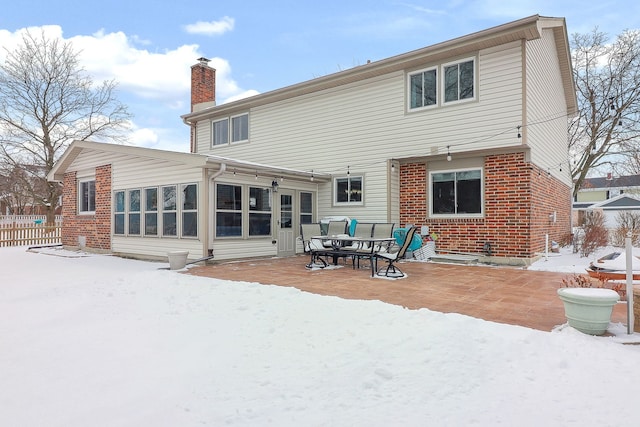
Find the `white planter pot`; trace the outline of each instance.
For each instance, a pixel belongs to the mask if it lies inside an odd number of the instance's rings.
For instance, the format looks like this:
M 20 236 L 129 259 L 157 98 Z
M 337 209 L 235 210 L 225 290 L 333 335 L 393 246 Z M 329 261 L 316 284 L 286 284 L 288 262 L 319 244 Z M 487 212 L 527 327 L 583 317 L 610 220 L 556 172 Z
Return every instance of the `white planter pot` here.
M 557 292 L 564 304 L 566 317 L 570 326 L 584 333 L 592 335 L 601 335 L 605 333 L 609 325 L 613 307 L 619 299 L 619 294 L 615 291 L 610 289 L 596 288 L 560 288 Z
M 188 254 L 188 251 L 173 251 L 168 253 L 168 259 L 171 270 L 177 270 L 185 268 Z

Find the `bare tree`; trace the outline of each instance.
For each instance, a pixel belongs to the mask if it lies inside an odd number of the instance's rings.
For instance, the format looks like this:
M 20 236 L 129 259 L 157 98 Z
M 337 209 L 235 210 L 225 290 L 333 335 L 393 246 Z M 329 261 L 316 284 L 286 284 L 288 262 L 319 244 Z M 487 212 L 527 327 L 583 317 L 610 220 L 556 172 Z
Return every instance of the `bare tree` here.
M 640 104 L 640 33 L 636 31 L 625 31 L 612 43 L 608 44 L 607 35 L 595 29 L 589 34 L 573 34 L 572 39 L 572 56 L 577 92 L 579 115 L 570 125 L 570 154 L 573 160 L 571 170 L 575 185 L 573 190 L 575 195 L 585 179 L 594 169 L 603 168 L 618 173 L 622 171 L 621 166 L 626 165 L 640 153 L 640 148 L 636 143 L 640 130 L 638 121 Z
M 106 81 L 96 85 L 79 64 L 78 55 L 70 43 L 57 39 L 48 39 L 42 30 L 37 36 L 27 31 L 23 35 L 21 44 L 13 51 L 6 50 L 7 56 L 4 64 L 0 64 L 0 160 L 6 169 L 20 169 L 24 172 L 12 175 L 17 179 L 22 179 L 21 188 L 32 188 L 31 197 L 35 203 L 45 206 L 49 223 L 53 221 L 61 193 L 60 184 L 46 182 L 46 176 L 67 147 L 72 141 L 90 139 L 120 141 L 125 137 L 131 115 L 115 97 L 116 82 Z

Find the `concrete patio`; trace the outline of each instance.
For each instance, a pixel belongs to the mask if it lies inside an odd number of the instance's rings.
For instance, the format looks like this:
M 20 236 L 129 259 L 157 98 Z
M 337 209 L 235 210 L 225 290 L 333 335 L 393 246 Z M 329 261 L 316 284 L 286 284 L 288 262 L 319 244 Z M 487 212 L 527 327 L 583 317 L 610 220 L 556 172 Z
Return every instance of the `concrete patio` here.
M 408 277 L 394 280 L 371 276 L 369 268 L 352 269 L 350 263 L 338 268 L 309 270 L 304 267 L 310 261 L 306 255 L 286 258 L 254 259 L 245 261 L 219 262 L 209 265 L 190 267 L 188 274 L 231 280 L 294 287 L 301 290 L 322 295 L 330 295 L 348 299 L 377 300 L 413 309 L 425 308 L 446 313 L 459 313 L 486 320 L 548 331 L 566 322 L 563 305 L 556 293 L 566 273 L 541 272 L 503 266 L 463 265 L 408 261 L 399 265 Z M 626 303 L 618 303 L 614 308 L 611 322 L 627 324 Z

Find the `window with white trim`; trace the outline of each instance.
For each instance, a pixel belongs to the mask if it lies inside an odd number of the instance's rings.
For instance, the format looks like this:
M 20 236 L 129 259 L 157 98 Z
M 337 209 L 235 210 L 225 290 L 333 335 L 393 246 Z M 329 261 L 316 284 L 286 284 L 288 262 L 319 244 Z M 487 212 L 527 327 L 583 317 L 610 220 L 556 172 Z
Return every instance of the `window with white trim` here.
M 409 109 L 417 109 L 425 107 L 437 105 L 437 68 L 429 68 L 431 69 L 422 70 L 418 72 L 409 74 Z
M 128 235 L 140 235 L 141 215 L 141 210 L 140 198 L 141 192 L 138 188 L 134 190 L 128 190 Z
M 82 214 L 95 213 L 95 179 L 91 180 L 80 181 L 78 185 L 78 211 Z
M 163 236 L 177 236 L 177 190 L 175 185 L 162 187 L 162 232 Z
M 125 191 L 116 191 L 114 194 L 114 234 L 119 235 L 125 235 Z
M 447 64 L 443 65 L 443 87 L 444 103 L 472 99 L 475 97 L 475 59 L 467 59 L 460 62 Z
M 249 187 L 249 236 L 271 236 L 272 211 L 272 194 L 270 189 L 258 187 Z
M 249 137 L 249 113 L 239 115 L 225 118 L 218 120 L 212 122 L 212 147 L 225 145 L 232 143 L 247 141 Z
M 477 217 L 483 214 L 483 199 L 482 169 L 472 169 L 468 170 L 444 171 L 430 172 L 430 200 L 431 210 L 430 214 L 434 216 L 458 216 Z
M 334 198 L 335 204 L 362 204 L 363 198 L 363 176 L 348 176 L 334 179 L 334 192 L 335 196 Z
M 216 184 L 216 237 L 242 237 L 242 187 L 238 185 L 222 184 Z
M 313 222 L 313 193 L 307 192 L 300 192 L 299 198 L 300 208 L 300 224 L 309 224 Z
M 147 236 L 158 236 L 158 189 L 155 187 L 144 189 L 144 234 Z
M 224 118 L 226 119 L 215 121 L 212 124 L 212 132 L 213 138 L 212 145 L 215 146 L 224 145 L 228 144 L 228 130 L 229 124 L 228 119 Z
M 197 201 L 197 184 L 186 184 L 182 186 L 182 237 L 198 237 L 198 224 Z
M 246 141 L 248 140 L 248 133 L 249 129 L 248 122 L 249 114 L 243 114 L 231 118 L 231 125 L 232 129 L 231 136 L 231 143 L 237 142 Z

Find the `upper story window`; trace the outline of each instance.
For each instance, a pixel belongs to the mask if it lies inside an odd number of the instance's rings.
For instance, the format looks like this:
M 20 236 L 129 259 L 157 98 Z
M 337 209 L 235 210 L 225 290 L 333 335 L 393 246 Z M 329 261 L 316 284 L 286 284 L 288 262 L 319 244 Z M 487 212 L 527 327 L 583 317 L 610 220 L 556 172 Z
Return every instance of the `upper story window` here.
M 435 172 L 430 173 L 430 181 L 431 191 L 430 193 L 431 215 L 436 216 L 456 216 L 477 217 L 481 216 L 483 211 L 482 169 L 472 169 L 466 170 Z
M 423 70 L 409 75 L 409 108 L 414 109 L 436 105 L 437 103 L 437 68 L 431 68 L 433 69 Z
M 446 64 L 443 67 L 443 83 L 444 103 L 458 101 L 468 99 L 473 99 L 475 96 L 474 88 L 475 78 L 475 63 L 474 59 L 468 59 L 461 62 Z
M 228 144 L 228 119 L 224 119 L 222 120 L 216 121 L 212 123 L 212 130 L 213 140 L 212 142 L 213 146 L 223 145 Z
M 95 213 L 95 180 L 87 180 L 85 181 L 80 181 L 78 191 L 78 208 L 79 213 Z
M 243 114 L 215 121 L 212 124 L 212 146 L 219 146 L 248 140 L 249 124 L 249 117 L 248 113 Z M 230 123 L 231 125 L 231 133 L 230 130 Z
M 363 176 L 349 176 L 342 178 L 335 178 L 334 184 L 335 204 L 362 204 L 363 198 Z
M 462 60 L 428 68 L 409 73 L 407 79 L 407 94 L 408 110 L 413 111 L 450 103 L 475 99 L 476 95 L 475 84 L 476 79 L 475 58 L 467 58 Z

